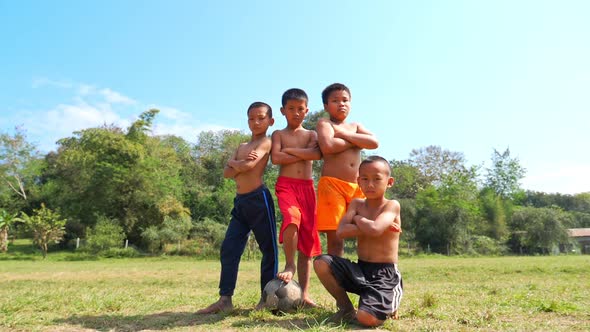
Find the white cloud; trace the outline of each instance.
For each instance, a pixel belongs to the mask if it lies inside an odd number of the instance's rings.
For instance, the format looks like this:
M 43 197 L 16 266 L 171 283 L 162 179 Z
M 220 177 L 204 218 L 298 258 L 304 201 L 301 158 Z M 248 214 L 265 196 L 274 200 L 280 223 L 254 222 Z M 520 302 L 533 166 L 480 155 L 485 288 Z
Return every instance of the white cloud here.
M 130 121 L 121 117 L 117 112 L 113 111 L 109 104 L 101 104 L 93 105 L 82 101 L 70 104 L 59 104 L 52 109 L 38 114 L 34 119 L 26 120 L 25 127 L 28 128 L 29 134 L 39 138 L 38 142 L 42 151 L 46 152 L 55 149 L 55 142 L 59 139 L 72 136 L 73 132 L 106 124 L 114 124 L 123 128 L 129 126 Z
M 72 87 L 72 83 L 65 81 L 61 81 L 51 80 L 47 78 L 43 77 L 33 78 L 32 88 L 39 88 L 47 86 L 62 88 L 70 88 Z
M 95 93 L 96 89 L 94 86 L 85 84 L 78 84 L 77 89 L 78 94 L 82 96 L 90 95 Z
M 110 102 L 111 103 L 117 103 L 131 105 L 136 104 L 136 101 L 130 98 L 119 93 L 108 88 L 107 88 L 100 90 L 100 94 L 105 97 L 106 101 Z
M 181 137 L 190 142 L 195 142 L 202 131 L 232 129 L 218 125 L 202 123 L 194 119 L 192 115 L 175 108 L 161 105 L 144 105 L 132 98 L 106 87 L 98 87 L 94 85 L 83 83 L 71 83 L 55 81 L 45 78 L 36 78 L 33 83 L 34 88 L 51 87 L 57 87 L 70 90 L 72 94 L 69 101 L 60 103 L 42 110 L 33 111 L 29 110 L 19 112 L 17 119 L 27 130 L 31 141 L 37 143 L 42 152 L 47 152 L 55 149 L 55 142 L 59 139 L 72 136 L 73 132 L 90 128 L 113 124 L 122 128 L 127 128 L 134 121 L 141 111 L 153 108 L 160 110 L 153 127 L 153 135 L 173 135 Z M 134 114 L 131 118 L 130 114 Z
M 154 108 L 159 110 L 159 116 L 163 117 L 170 120 L 180 120 L 185 121 L 189 119 L 190 119 L 190 114 L 185 112 L 183 112 L 175 108 L 163 106 L 153 105 L 153 104 L 148 107 L 150 109 Z

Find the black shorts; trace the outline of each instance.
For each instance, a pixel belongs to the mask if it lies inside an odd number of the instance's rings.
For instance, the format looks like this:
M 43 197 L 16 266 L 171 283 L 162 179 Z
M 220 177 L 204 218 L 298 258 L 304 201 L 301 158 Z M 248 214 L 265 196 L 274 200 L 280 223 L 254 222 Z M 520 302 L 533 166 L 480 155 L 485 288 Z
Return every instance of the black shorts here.
M 371 314 L 380 320 L 385 320 L 395 312 L 399 307 L 403 292 L 403 284 L 401 275 L 396 264 L 390 263 L 375 263 L 365 262 L 360 260 L 356 263 L 342 257 L 327 255 L 321 255 L 316 258 L 324 261 L 328 263 L 335 278 L 338 282 L 340 286 L 348 292 L 354 293 L 360 295 L 358 308 Z

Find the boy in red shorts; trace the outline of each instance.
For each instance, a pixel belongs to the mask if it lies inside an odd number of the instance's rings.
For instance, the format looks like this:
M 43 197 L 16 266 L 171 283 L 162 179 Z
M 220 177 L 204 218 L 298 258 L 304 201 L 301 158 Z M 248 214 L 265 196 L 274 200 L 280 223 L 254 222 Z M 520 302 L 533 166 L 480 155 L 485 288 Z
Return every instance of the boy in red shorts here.
M 312 264 L 311 258 L 321 253 L 321 246 L 316 224 L 316 195 L 312 178 L 312 162 L 321 158 L 316 132 L 303 128 L 302 123 L 308 111 L 308 96 L 302 89 L 289 89 L 283 94 L 281 112 L 286 118 L 288 127 L 273 132 L 272 139 L 271 159 L 273 164 L 281 165 L 275 189 L 279 207 L 283 217 L 279 238 L 279 242 L 283 244 L 286 262 L 284 270 L 277 274 L 278 278 L 288 283 L 292 280 L 296 270 L 302 290 L 303 307 L 312 307 L 316 304 L 309 298 L 309 283 Z M 295 264 L 295 251 L 299 252 L 297 262 Z

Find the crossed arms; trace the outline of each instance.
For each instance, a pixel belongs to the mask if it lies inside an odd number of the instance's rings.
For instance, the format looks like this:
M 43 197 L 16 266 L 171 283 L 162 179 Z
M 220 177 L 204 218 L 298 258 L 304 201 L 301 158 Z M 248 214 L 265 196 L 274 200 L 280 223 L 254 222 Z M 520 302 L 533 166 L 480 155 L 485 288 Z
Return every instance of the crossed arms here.
M 346 213 L 340 221 L 337 231 L 337 236 L 342 239 L 346 238 L 357 237 L 360 235 L 364 235 L 374 237 L 380 236 L 383 232 L 392 227 L 399 231 L 400 226 L 394 222 L 400 211 L 400 207 L 398 201 L 388 201 L 380 214 L 373 220 L 369 219 L 358 214 L 358 209 L 365 201 L 361 199 L 355 199 L 350 204 Z
M 235 178 L 238 174 L 246 172 L 254 168 L 262 158 L 267 154 L 270 149 L 270 140 L 266 140 L 256 147 L 256 148 L 249 152 L 245 159 L 237 159 L 237 156 L 240 149 L 244 147 L 247 143 L 242 144 L 235 152 L 231 159 L 229 159 L 224 168 L 223 176 L 226 178 Z
M 374 135 L 367 130 L 360 124 L 356 124 L 356 131 L 347 131 L 340 127 L 332 125 L 328 119 L 319 119 L 317 126 L 318 140 L 321 151 L 325 154 L 335 154 L 353 147 L 364 149 L 376 149 L 378 146 L 378 142 Z

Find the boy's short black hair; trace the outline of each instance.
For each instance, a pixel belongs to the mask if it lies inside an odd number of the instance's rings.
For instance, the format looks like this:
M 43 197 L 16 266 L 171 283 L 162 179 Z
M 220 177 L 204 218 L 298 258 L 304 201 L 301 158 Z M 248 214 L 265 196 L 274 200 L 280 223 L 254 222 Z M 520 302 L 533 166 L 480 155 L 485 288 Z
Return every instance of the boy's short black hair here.
M 391 174 L 391 166 L 388 161 L 384 158 L 380 156 L 376 155 L 371 155 L 366 158 L 360 163 L 359 168 L 366 164 L 369 164 L 375 162 L 380 162 L 387 166 L 387 169 L 390 176 Z
M 266 107 L 267 109 L 267 114 L 269 118 L 272 118 L 272 110 L 271 106 L 263 102 L 254 102 L 248 107 L 247 111 L 247 115 L 249 115 L 249 111 L 254 108 L 262 107 Z
M 328 103 L 328 99 L 330 95 L 333 91 L 346 91 L 349 95 L 351 98 L 351 93 L 349 89 L 346 85 L 339 83 L 333 83 L 324 89 L 322 93 L 322 101 L 324 105 Z
M 286 104 L 288 100 L 304 100 L 307 106 L 308 100 L 308 96 L 303 89 L 293 88 L 284 92 L 282 96 L 282 106 L 284 107 Z

